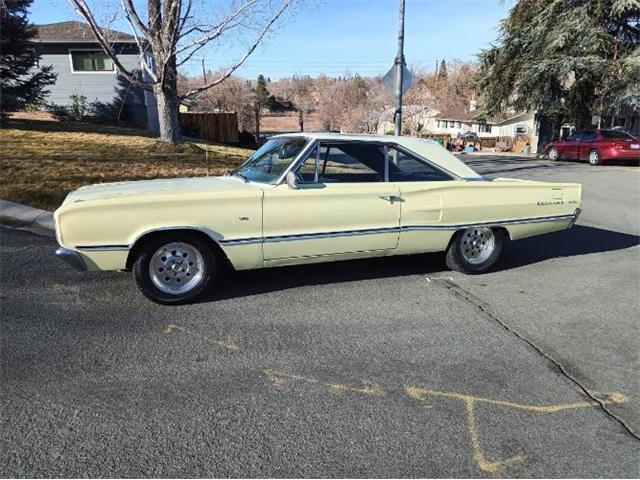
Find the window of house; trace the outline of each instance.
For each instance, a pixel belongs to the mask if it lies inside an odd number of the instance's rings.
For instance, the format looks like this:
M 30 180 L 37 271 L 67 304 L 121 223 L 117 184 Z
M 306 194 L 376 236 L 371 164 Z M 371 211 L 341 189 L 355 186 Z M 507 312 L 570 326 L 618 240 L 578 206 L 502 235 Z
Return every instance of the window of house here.
M 114 71 L 114 66 L 112 61 L 106 53 L 98 50 L 94 51 L 72 50 L 70 52 L 73 72 L 107 72 Z
M 626 123 L 626 117 L 616 117 L 615 120 L 615 126 L 624 128 Z
M 457 122 L 457 128 L 460 128 L 458 129 L 462 128 L 462 124 L 461 122 Z

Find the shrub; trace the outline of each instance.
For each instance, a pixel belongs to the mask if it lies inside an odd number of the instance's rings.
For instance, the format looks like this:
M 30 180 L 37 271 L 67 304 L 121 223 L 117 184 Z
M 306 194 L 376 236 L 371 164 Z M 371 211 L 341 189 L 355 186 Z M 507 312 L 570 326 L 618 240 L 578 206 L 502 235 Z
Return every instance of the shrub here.
M 85 117 L 87 113 L 87 100 L 86 96 L 79 94 L 74 93 L 70 97 L 70 103 L 68 107 L 68 112 L 70 117 L 74 120 L 78 121 Z

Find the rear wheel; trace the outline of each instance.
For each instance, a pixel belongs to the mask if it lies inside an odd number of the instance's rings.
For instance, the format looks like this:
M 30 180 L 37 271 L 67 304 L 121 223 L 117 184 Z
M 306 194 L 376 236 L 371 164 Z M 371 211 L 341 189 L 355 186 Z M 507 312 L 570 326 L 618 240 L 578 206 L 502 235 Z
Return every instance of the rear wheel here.
M 551 161 L 555 161 L 559 160 L 560 156 L 559 155 L 559 151 L 554 147 L 553 147 L 549 150 L 548 154 L 549 158 Z
M 494 229 L 490 227 L 473 227 L 456 233 L 446 253 L 446 263 L 449 268 L 453 270 L 468 274 L 477 274 L 486 272 L 495 264 L 501 252 L 503 243 L 504 234 L 501 229 Z
M 591 165 L 596 166 L 601 164 L 602 163 L 602 159 L 600 153 L 596 150 L 594 149 L 589 152 L 588 159 L 588 163 Z
M 143 247 L 133 266 L 134 278 L 141 292 L 152 301 L 163 304 L 178 304 L 187 302 L 194 299 L 202 293 L 216 276 L 218 269 L 218 263 L 216 257 L 209 246 L 199 238 L 186 234 L 172 234 L 154 238 Z

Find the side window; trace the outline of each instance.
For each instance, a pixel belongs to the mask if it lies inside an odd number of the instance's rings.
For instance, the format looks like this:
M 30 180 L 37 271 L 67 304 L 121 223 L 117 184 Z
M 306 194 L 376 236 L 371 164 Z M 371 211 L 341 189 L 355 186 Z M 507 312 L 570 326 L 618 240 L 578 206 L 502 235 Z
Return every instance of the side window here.
M 582 141 L 585 142 L 592 142 L 596 140 L 596 133 L 591 131 L 592 132 L 587 132 L 583 133 L 582 137 Z
M 566 140 L 567 141 L 578 141 L 580 138 L 581 134 L 579 133 L 576 133 L 569 135 Z
M 306 159 L 302 165 L 298 168 L 297 173 L 299 180 L 303 183 L 311 183 L 315 182 L 315 176 L 316 158 L 318 147 L 315 147 Z
M 395 182 L 430 181 L 441 181 L 452 180 L 452 177 L 420 159 L 406 153 L 393 147 L 388 147 L 389 169 L 389 180 Z
M 351 143 L 328 145 L 323 145 L 320 150 L 319 175 L 319 183 L 343 183 L 380 182 L 384 181 L 384 155 L 376 145 L 355 142 Z

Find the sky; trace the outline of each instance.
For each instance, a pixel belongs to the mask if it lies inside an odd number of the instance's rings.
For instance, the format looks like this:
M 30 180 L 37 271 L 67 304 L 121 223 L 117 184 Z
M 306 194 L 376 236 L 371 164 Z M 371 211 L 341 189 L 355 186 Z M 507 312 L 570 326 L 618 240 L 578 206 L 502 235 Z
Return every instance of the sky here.
M 279 23 L 277 27 L 256 50 L 238 73 L 250 79 L 262 74 L 272 79 L 305 74 L 316 76 L 322 73 L 332 76 L 358 73 L 363 76 L 383 75 L 392 66 L 397 50 L 398 0 L 315 0 Z M 473 60 L 479 51 L 497 39 L 499 24 L 514 4 L 513 0 L 406 0 L 405 27 L 405 58 L 409 67 L 424 70 L 434 70 L 436 60 L 449 59 Z M 201 73 L 203 57 L 206 70 L 216 70 L 229 65 L 241 55 L 242 45 L 235 41 L 228 41 L 217 47 L 208 47 L 204 55 L 186 65 L 187 73 Z M 29 17 L 33 23 L 50 23 L 81 18 L 69 5 L 67 0 L 34 0 Z M 129 33 L 126 24 L 115 26 Z M 116 5 L 121 5 L 118 0 L 107 0 Z

